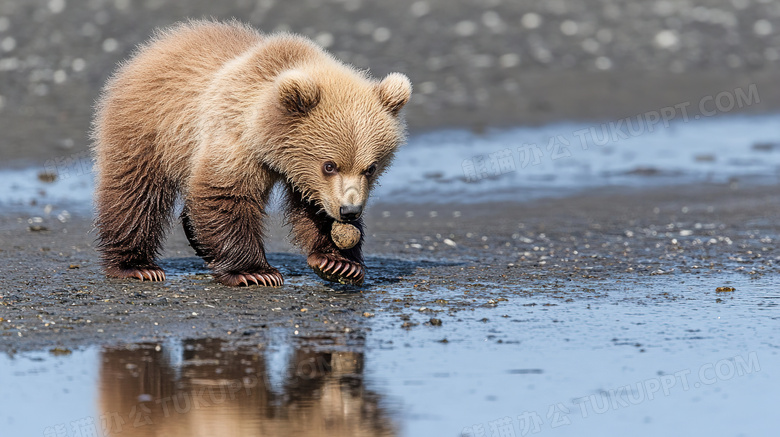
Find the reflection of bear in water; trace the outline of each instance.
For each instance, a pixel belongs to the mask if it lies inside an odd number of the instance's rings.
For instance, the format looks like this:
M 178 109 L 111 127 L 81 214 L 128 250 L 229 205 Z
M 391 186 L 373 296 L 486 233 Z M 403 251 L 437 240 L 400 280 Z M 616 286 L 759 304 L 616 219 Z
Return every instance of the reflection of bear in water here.
M 108 276 L 163 281 L 165 274 L 155 261 L 177 197 L 182 196 L 186 203 L 182 217 L 185 231 L 197 254 L 205 259 L 218 281 L 228 285 L 282 285 L 282 275 L 267 262 L 263 245 L 262 226 L 271 189 L 277 184 L 284 185 L 287 199 L 286 213 L 295 242 L 307 252 L 309 265 L 327 281 L 361 284 L 365 274 L 360 243 L 349 249 L 339 249 L 330 237 L 333 221 L 350 222 L 362 230 L 360 218 L 371 189 L 392 160 L 396 148 L 404 141 L 405 127 L 399 112 L 411 96 L 411 85 L 407 77 L 396 72 L 378 81 L 340 62 L 307 39 L 290 34 L 264 35 L 241 24 L 194 21 L 161 32 L 117 70 L 103 91 L 95 118 L 93 135 L 98 175 L 96 190 L 98 244 Z
M 103 349 L 100 376 L 100 407 L 108 435 L 127 436 L 247 436 L 290 435 L 312 436 L 329 435 L 358 435 L 389 436 L 396 435 L 396 430 L 381 407 L 378 394 L 365 389 L 363 382 L 363 354 L 356 352 L 307 352 L 299 348 L 293 352 L 281 388 L 270 387 L 265 358 L 262 354 L 222 349 L 222 342 L 217 340 L 192 340 L 181 343 L 184 349 L 181 357 L 172 357 L 167 349 L 152 345 L 142 345 L 134 349 Z M 172 365 L 182 359 L 180 367 Z

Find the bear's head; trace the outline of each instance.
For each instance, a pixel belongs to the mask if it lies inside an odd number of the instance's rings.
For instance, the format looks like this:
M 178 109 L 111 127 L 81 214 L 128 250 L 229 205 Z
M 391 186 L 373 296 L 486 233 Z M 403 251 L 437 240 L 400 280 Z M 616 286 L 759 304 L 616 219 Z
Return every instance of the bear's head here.
M 318 206 L 333 219 L 340 221 L 352 221 L 360 217 L 371 190 L 378 178 L 389 166 L 396 150 L 405 140 L 405 125 L 400 112 L 411 96 L 411 83 L 405 75 L 398 73 L 390 74 L 380 81 L 370 79 L 363 73 L 340 64 L 334 68 L 294 69 L 283 72 L 276 78 L 274 86 L 277 99 L 277 126 L 282 133 L 275 147 L 274 166 L 304 198 Z

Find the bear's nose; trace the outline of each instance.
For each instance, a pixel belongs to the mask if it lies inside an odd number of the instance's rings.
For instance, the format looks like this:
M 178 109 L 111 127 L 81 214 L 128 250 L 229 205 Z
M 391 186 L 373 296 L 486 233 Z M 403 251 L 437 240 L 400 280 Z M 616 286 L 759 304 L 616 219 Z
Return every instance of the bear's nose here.
M 344 205 L 340 207 L 340 216 L 343 221 L 351 221 L 355 220 L 359 218 L 362 212 L 363 208 L 361 205 Z

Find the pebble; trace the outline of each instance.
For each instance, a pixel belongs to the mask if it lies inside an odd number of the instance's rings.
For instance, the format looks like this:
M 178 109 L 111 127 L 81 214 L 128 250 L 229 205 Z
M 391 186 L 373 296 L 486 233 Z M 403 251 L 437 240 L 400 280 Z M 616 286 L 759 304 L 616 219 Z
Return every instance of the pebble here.
M 331 237 L 334 243 L 341 249 L 350 249 L 356 245 L 360 241 L 361 233 L 359 229 L 348 223 L 342 223 L 334 220 L 331 231 Z
M 0 40 L 0 47 L 3 51 L 8 52 L 9 52 L 15 49 L 17 44 L 15 38 L 9 36 Z
M 656 34 L 654 40 L 657 45 L 662 48 L 666 49 L 670 49 L 677 45 L 679 41 L 679 38 L 675 32 L 671 30 L 662 30 Z
M 753 28 L 754 33 L 759 36 L 766 36 L 770 35 L 773 31 L 773 27 L 771 22 L 766 19 L 760 19 L 754 23 Z
M 389 28 L 383 27 L 379 27 L 373 31 L 372 36 L 375 42 L 382 43 L 388 41 L 392 37 L 392 33 Z
M 118 47 L 118 42 L 116 39 L 112 38 L 107 38 L 109 39 L 104 40 L 102 44 L 102 47 L 104 51 L 109 53 L 112 52 L 116 51 Z
M 64 0 L 49 0 L 48 5 L 50 12 L 54 14 L 58 14 L 64 11 L 66 7 L 66 1 Z
M 539 28 L 542 23 L 542 17 L 535 13 L 530 12 L 523 15 L 521 19 L 521 23 L 525 28 L 530 29 L 534 29 Z
M 329 47 L 333 44 L 334 40 L 334 35 L 328 32 L 324 32 L 319 34 L 314 38 L 315 42 L 325 48 Z
M 426 15 L 430 12 L 431 8 L 429 3 L 425 1 L 418 1 L 413 3 L 410 8 L 410 12 L 416 17 L 421 17 Z

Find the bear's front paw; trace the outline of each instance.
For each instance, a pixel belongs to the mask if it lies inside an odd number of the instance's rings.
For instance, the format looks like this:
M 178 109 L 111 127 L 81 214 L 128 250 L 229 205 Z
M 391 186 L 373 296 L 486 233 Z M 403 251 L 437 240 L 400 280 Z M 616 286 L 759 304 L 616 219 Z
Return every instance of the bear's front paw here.
M 309 255 L 307 262 L 317 275 L 323 279 L 332 282 L 351 285 L 359 285 L 363 283 L 365 275 L 365 268 L 362 264 L 349 260 L 344 257 L 337 254 L 328 254 L 316 252 Z
M 146 267 L 107 267 L 105 271 L 108 277 L 123 279 L 134 278 L 138 279 L 142 281 L 146 280 L 154 282 L 161 282 L 167 280 L 164 271 L 159 267 L 155 265 L 151 265 Z
M 262 271 L 250 272 L 228 272 L 221 274 L 215 274 L 215 279 L 221 283 L 228 286 L 242 286 L 256 285 L 276 287 L 284 284 L 283 276 L 274 268 L 269 268 Z

